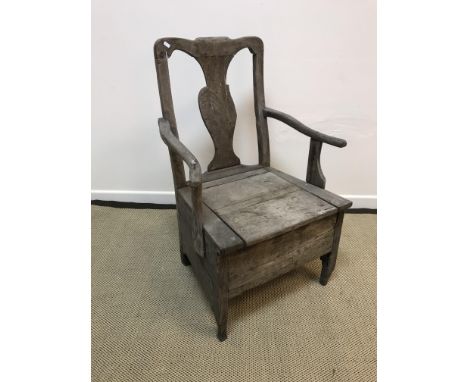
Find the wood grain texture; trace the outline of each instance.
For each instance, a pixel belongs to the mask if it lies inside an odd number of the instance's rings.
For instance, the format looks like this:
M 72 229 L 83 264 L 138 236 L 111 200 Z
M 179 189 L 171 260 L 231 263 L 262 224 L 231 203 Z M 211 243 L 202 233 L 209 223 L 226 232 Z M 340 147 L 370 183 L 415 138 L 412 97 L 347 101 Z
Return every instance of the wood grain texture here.
M 263 112 L 266 117 L 270 117 L 278 120 L 284 123 L 305 135 L 316 141 L 326 143 L 341 148 L 346 146 L 347 144 L 346 140 L 328 135 L 312 129 L 288 114 L 269 108 L 265 107 Z
M 308 162 L 306 178 L 306 182 L 323 189 L 325 189 L 326 179 L 322 171 L 321 164 L 320 160 L 322 147 L 322 143 L 311 139 L 310 144 Z
M 203 227 L 202 218 L 202 202 L 201 171 L 201 167 L 198 161 L 195 157 L 179 140 L 170 129 L 170 126 L 168 121 L 162 118 L 159 119 L 160 134 L 162 139 L 168 146 L 172 152 L 177 154 L 187 165 L 189 169 L 189 185 L 191 189 L 191 196 L 193 212 L 193 221 L 192 225 L 194 245 L 199 256 L 204 257 Z
M 334 206 L 340 210 L 344 210 L 348 208 L 352 205 L 352 202 L 344 198 L 329 191 L 320 188 L 316 186 L 305 182 L 294 177 L 279 170 L 269 167 L 268 170 L 269 171 L 290 182 L 320 198 L 330 204 Z
M 336 214 L 318 221 L 250 247 L 238 254 L 229 257 L 229 296 L 233 297 L 249 289 L 262 284 L 307 262 L 328 253 L 332 249 L 334 228 L 336 220 Z
M 214 170 L 229 167 L 240 164 L 240 160 L 235 154 L 233 148 L 233 136 L 237 116 L 235 106 L 226 81 L 227 69 L 232 56 L 215 56 L 201 58 L 197 61 L 202 65 L 206 80 L 207 86 L 201 89 L 198 98 L 200 111 L 204 122 L 214 143 L 215 152 L 214 157 L 208 166 L 208 170 Z
M 209 188 L 204 191 L 204 203 L 208 206 L 242 238 L 248 246 L 278 235 L 314 221 L 336 213 L 338 209 L 312 194 L 270 172 L 267 172 Z
M 191 265 L 196 276 L 207 295 L 214 312 L 218 328 L 217 337 L 223 342 L 227 333 L 228 298 L 269 280 L 311 259 L 320 256 L 323 264 L 320 282 L 326 284 L 335 266 L 344 211 L 352 203 L 324 189 L 325 180 L 320 163 L 322 142 L 344 148 L 346 141 L 313 130 L 286 114 L 265 107 L 263 60 L 263 42 L 257 37 L 230 39 L 226 37 L 208 37 L 192 40 L 170 37 L 157 40 L 154 46 L 154 53 L 163 119 L 159 120 L 161 137 L 168 147 L 174 182 L 179 230 L 181 262 L 185 265 Z M 198 100 L 201 116 L 214 143 L 215 153 L 206 173 L 201 174 L 199 161 L 179 139 L 171 91 L 168 60 L 176 49 L 186 53 L 199 63 L 203 71 L 206 84 L 199 92 Z M 245 47 L 252 53 L 253 65 L 254 104 L 256 121 L 258 152 L 258 165 L 242 165 L 233 150 L 233 137 L 237 115 L 226 79 L 228 67 L 235 54 Z M 270 153 L 267 117 L 276 118 L 311 138 L 306 183 L 270 167 Z M 183 162 L 189 166 L 189 179 L 186 178 Z
M 179 225 L 182 241 L 181 249 L 183 254 L 192 267 L 196 276 L 206 295 L 214 313 L 217 324 L 217 336 L 220 341 L 224 341 L 227 337 L 228 301 L 229 296 L 228 291 L 228 274 L 227 261 L 225 257 L 219 256 L 223 249 L 220 245 L 231 245 L 229 250 L 236 250 L 243 244 L 229 229 L 223 222 L 221 225 L 219 220 L 209 209 L 205 208 L 204 213 L 205 229 L 204 233 L 205 249 L 205 257 L 198 256 L 194 245 L 191 217 L 192 211 L 191 201 L 188 193 L 181 189 L 180 203 L 177 208 Z M 232 246 L 231 238 L 237 244 Z
M 258 103 L 264 99 L 263 90 L 263 65 L 259 66 L 259 62 L 263 62 L 263 43 L 258 37 L 245 37 L 232 40 L 226 37 L 208 37 L 191 40 L 176 38 L 164 38 L 156 41 L 154 48 L 156 62 L 167 60 L 175 50 L 180 50 L 190 55 L 199 63 L 205 76 L 206 86 L 200 90 L 198 98 L 200 111 L 204 122 L 214 143 L 215 153 L 214 157 L 208 166 L 208 171 L 229 167 L 240 164 L 240 160 L 235 154 L 233 148 L 233 135 L 237 116 L 234 104 L 226 80 L 227 70 L 232 59 L 239 50 L 246 48 L 253 54 L 254 66 L 254 92 Z M 256 114 L 258 135 L 264 163 L 269 162 L 265 155 L 269 156 L 267 126 L 263 114 Z M 165 88 L 161 99 L 169 100 L 170 89 Z M 164 83 L 169 83 L 167 71 L 160 70 L 161 75 L 165 76 Z M 169 106 L 173 111 L 172 99 Z
M 251 171 L 257 169 L 264 168 L 260 165 L 237 165 L 229 168 L 216 170 L 208 171 L 202 174 L 202 182 L 210 182 L 217 179 L 222 179 L 226 177 Z
M 254 176 L 255 175 L 266 173 L 268 171 L 264 168 L 260 168 L 253 170 L 240 173 L 239 173 L 210 181 L 204 182 L 203 184 L 203 188 L 204 190 L 211 187 L 220 185 L 222 184 L 231 183 L 235 181 Z
M 206 242 L 206 235 L 209 235 L 210 237 L 219 249 L 219 255 L 225 255 L 236 251 L 245 247 L 245 243 L 235 232 L 230 229 L 228 225 L 215 214 L 205 205 L 203 205 L 202 216 L 204 237 Z M 191 195 L 191 191 L 189 187 L 186 187 L 178 190 L 180 201 L 185 203 L 191 211 L 193 211 Z M 190 241 L 192 242 L 192 237 L 190 237 Z
M 254 176 L 248 177 L 231 182 L 227 184 L 223 184 L 213 187 L 204 190 L 203 196 L 205 204 L 215 211 L 227 206 L 232 206 L 237 203 L 258 197 L 263 197 L 271 193 L 285 188 L 290 190 L 296 188 L 291 183 L 281 178 L 270 172 L 262 173 Z

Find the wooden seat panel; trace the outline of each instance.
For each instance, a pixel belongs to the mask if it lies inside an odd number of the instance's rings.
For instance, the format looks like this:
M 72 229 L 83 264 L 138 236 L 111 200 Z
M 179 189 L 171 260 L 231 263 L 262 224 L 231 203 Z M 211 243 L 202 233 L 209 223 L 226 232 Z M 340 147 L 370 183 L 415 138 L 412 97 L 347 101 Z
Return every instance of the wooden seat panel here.
M 293 183 L 271 172 L 256 173 L 251 176 L 245 173 L 243 178 L 212 186 L 203 190 L 203 202 L 218 216 L 249 246 L 285 233 L 312 222 L 337 213 L 336 207 Z

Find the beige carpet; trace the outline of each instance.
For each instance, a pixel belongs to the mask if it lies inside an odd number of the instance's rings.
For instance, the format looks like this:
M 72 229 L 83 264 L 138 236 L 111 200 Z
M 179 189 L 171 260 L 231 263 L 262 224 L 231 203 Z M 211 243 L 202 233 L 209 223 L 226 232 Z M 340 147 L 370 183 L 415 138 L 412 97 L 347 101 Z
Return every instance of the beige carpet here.
M 345 215 L 342 237 L 336 269 L 326 288 L 317 283 L 321 265 L 319 260 L 232 300 L 229 312 L 228 339 L 221 344 L 216 338 L 216 324 L 208 303 L 191 270 L 180 263 L 175 210 L 140 210 L 92 206 L 92 373 L 94 382 L 109 381 L 311 381 L 376 381 L 376 215 Z

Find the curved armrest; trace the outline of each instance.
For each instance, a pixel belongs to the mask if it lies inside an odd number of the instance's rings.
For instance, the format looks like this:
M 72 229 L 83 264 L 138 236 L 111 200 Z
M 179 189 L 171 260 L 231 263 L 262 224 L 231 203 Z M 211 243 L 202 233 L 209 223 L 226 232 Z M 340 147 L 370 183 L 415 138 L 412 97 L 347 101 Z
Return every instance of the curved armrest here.
M 161 137 L 168 147 L 177 153 L 187 165 L 189 168 L 189 177 L 191 186 L 196 186 L 201 184 L 201 167 L 198 161 L 194 155 L 190 151 L 173 133 L 170 128 L 170 124 L 167 120 L 163 118 L 158 118 L 159 129 Z
M 202 216 L 203 205 L 202 200 L 202 184 L 201 167 L 197 159 L 190 151 L 178 138 L 171 130 L 169 121 L 161 117 L 158 121 L 160 134 L 162 139 L 170 149 L 172 151 L 182 159 L 189 166 L 189 184 L 191 188 L 191 195 L 194 219 L 192 226 L 192 236 L 194 243 L 194 247 L 199 256 L 204 257 L 203 227 Z
M 273 118 L 278 120 L 286 124 L 314 140 L 332 145 L 341 148 L 346 146 L 347 144 L 346 140 L 339 138 L 327 135 L 320 132 L 314 130 L 308 127 L 293 117 L 285 113 L 278 111 L 265 107 L 264 110 L 264 116 Z
M 325 143 L 338 147 L 345 147 L 347 144 L 346 140 L 321 133 L 310 128 L 288 114 L 264 107 L 264 117 L 271 117 L 285 123 L 310 138 L 310 145 L 307 170 L 306 178 L 306 182 L 321 188 L 325 188 L 326 179 L 322 171 L 321 166 L 320 159 L 322 144 Z

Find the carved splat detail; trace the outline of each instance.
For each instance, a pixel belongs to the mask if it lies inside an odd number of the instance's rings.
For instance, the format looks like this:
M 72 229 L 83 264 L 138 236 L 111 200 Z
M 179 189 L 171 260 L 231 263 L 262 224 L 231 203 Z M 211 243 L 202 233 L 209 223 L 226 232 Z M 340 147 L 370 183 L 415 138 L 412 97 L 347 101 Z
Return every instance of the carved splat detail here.
M 215 150 L 215 154 L 213 159 L 208 166 L 208 171 L 233 166 L 241 163 L 239 159 L 234 152 L 233 147 L 233 137 L 237 115 L 234 103 L 230 93 L 229 87 L 225 82 L 227 69 L 232 56 L 216 56 L 212 57 L 203 57 L 198 60 L 204 72 L 207 86 L 201 89 L 198 96 L 199 108 L 204 122 L 213 140 Z
M 182 51 L 196 59 L 203 71 L 206 83 L 205 87 L 200 90 L 198 97 L 199 108 L 202 118 L 213 141 L 215 152 L 213 160 L 208 164 L 208 171 L 229 167 L 240 164 L 240 160 L 234 152 L 233 145 L 233 137 L 237 116 L 235 106 L 226 81 L 227 70 L 232 59 L 239 50 L 246 48 L 253 54 L 255 109 L 259 139 L 259 160 L 264 165 L 269 166 L 269 150 L 266 120 L 263 116 L 262 110 L 264 106 L 263 83 L 263 43 L 258 37 L 246 37 L 232 40 L 226 37 L 220 37 L 212 38 L 206 37 L 193 40 L 177 38 L 165 38 L 157 41 L 154 48 L 157 65 L 160 65 L 160 86 L 164 89 L 161 93 L 163 116 L 169 120 L 172 128 L 177 132 L 172 101 L 167 65 L 167 59 L 176 50 Z

